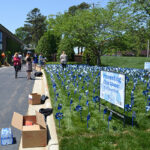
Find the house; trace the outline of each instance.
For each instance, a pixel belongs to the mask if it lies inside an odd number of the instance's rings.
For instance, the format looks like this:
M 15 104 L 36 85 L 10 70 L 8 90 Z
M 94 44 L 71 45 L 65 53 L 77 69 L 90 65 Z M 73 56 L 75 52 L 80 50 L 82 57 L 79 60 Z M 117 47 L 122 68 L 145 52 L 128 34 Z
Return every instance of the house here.
M 5 53 L 8 58 L 9 56 L 8 60 L 14 53 L 14 52 L 18 52 L 21 51 L 22 47 L 23 49 L 23 42 L 17 37 L 7 29 L 1 24 L 0 25 L 0 55 L 3 51 Z

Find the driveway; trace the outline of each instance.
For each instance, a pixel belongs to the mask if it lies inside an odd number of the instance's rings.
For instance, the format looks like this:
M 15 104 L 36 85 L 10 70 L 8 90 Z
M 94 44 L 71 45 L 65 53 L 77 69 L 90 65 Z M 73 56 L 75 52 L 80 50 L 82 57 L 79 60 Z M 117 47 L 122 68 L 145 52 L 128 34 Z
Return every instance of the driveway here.
M 15 77 L 14 68 L 12 67 L 4 67 L 0 68 L 0 131 L 2 127 L 3 128 L 6 128 L 11 127 L 13 132 L 13 135 L 15 142 L 14 144 L 6 146 L 1 146 L 0 144 L 0 150 L 18 150 L 19 145 L 21 136 L 21 131 L 11 126 L 11 123 L 13 112 L 19 112 L 19 113 L 24 115 L 27 113 L 28 105 L 28 96 L 32 91 L 34 80 L 27 80 L 26 77 L 25 66 L 23 66 L 22 71 L 18 73 L 18 77 L 16 80 Z

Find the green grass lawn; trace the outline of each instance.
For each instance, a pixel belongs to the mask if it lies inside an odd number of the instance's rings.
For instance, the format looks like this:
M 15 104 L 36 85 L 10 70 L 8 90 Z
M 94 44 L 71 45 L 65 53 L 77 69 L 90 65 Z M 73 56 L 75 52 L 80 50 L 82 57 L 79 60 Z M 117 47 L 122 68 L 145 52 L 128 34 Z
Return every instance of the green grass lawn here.
M 83 79 L 79 81 L 79 90 L 75 95 L 74 92 L 75 88 L 71 81 L 69 84 L 69 90 L 67 91 L 66 87 L 68 80 L 71 80 L 70 77 L 66 77 L 65 85 L 62 85 L 61 81 L 57 77 L 58 73 L 62 80 L 65 76 L 73 70 L 69 70 L 69 72 L 59 72 L 59 68 L 52 77 L 55 79 L 56 87 L 56 91 L 54 95 L 53 87 L 50 75 L 46 73 L 47 77 L 49 86 L 49 90 L 54 111 L 53 113 L 54 115 L 58 112 L 57 108 L 58 104 L 62 104 L 62 109 L 59 111 L 63 113 L 63 118 L 60 122 L 60 129 L 59 126 L 59 121 L 55 119 L 56 124 L 60 150 L 123 150 L 149 150 L 150 134 L 150 112 L 146 113 L 145 110 L 146 103 L 145 98 L 142 93 L 143 90 L 146 90 L 146 85 L 139 80 L 134 93 L 135 99 L 135 103 L 132 111 L 136 111 L 136 117 L 134 121 L 134 125 L 132 128 L 132 112 L 126 112 L 126 116 L 125 127 L 123 125 L 123 119 L 113 114 L 112 119 L 109 123 L 109 130 L 108 127 L 108 120 L 109 112 L 105 114 L 103 120 L 103 113 L 104 107 L 101 107 L 99 113 L 99 103 L 93 103 L 92 98 L 93 94 L 93 90 L 96 86 L 96 91 L 94 95 L 95 96 L 100 94 L 98 89 L 99 83 L 99 78 L 97 78 L 98 71 L 93 74 L 92 76 L 92 72 L 89 72 L 90 81 L 88 87 L 87 83 L 83 83 Z M 143 57 L 110 57 L 106 56 L 101 58 L 103 65 L 108 66 L 122 67 L 133 68 L 144 68 L 144 63 L 150 60 Z M 130 103 L 131 99 L 131 91 L 133 87 L 133 82 L 131 77 L 130 80 L 126 87 L 126 98 L 125 102 L 126 104 Z M 103 100 L 102 99 L 102 104 L 103 104 L 117 111 L 123 115 L 123 110 L 115 106 L 113 106 Z M 83 106 L 82 114 L 74 110 L 79 103 L 79 96 L 83 96 L 80 101 L 80 105 Z M 86 102 L 87 98 L 89 101 L 89 110 L 91 118 L 88 123 L 88 129 L 86 119 L 88 112 L 88 107 L 86 106 Z M 71 113 L 70 110 L 70 101 L 71 97 L 73 100 L 73 104 L 71 104 Z M 59 92 L 59 96 L 57 97 L 57 101 L 55 101 L 55 94 Z M 88 90 L 89 92 L 88 96 L 86 96 L 85 91 Z M 68 91 L 70 92 L 70 96 L 67 95 Z M 84 84 L 84 90 L 81 89 Z M 74 71 L 71 76 L 75 75 Z M 145 79 L 148 80 L 148 78 Z M 95 84 L 92 83 L 95 82 Z
M 122 67 L 125 68 L 137 68 L 144 69 L 144 62 L 150 62 L 150 57 L 146 58 L 148 57 L 122 57 L 116 56 L 118 57 L 114 56 L 102 56 L 101 59 L 103 65 L 106 66 Z

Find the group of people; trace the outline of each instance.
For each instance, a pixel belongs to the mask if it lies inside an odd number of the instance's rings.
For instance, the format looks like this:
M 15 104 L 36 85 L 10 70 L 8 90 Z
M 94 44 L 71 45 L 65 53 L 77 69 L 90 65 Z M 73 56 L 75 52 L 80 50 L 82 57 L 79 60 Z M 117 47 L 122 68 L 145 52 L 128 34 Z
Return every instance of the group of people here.
M 39 68 L 40 70 L 38 71 L 41 71 L 41 67 L 43 66 L 45 62 L 45 58 L 44 58 L 41 53 L 39 56 L 35 53 L 33 56 L 33 59 L 31 56 L 31 52 L 29 52 L 31 51 L 27 52 L 25 59 L 26 63 L 26 67 L 27 77 L 28 80 L 33 79 L 31 78 L 32 66 L 32 61 L 33 63 L 34 66 L 33 67 L 35 71 L 38 63 L 39 64 Z M 15 78 L 17 78 L 17 74 L 20 69 L 21 71 L 22 61 L 22 55 L 17 53 L 17 51 L 13 57 L 13 63 L 15 71 Z M 64 50 L 60 56 L 60 62 L 62 66 L 63 70 L 66 66 L 67 62 L 67 54 L 66 56 L 65 52 Z
M 33 79 L 31 78 L 32 66 L 32 61 L 34 65 L 34 70 L 36 70 L 36 67 L 38 63 L 39 65 L 40 70 L 41 72 L 41 68 L 44 64 L 45 60 L 45 57 L 44 59 L 41 53 L 39 56 L 35 53 L 32 59 L 31 54 L 31 52 L 29 52 L 31 51 L 27 52 L 25 59 L 26 63 L 26 67 L 27 77 L 28 80 Z M 21 70 L 22 61 L 22 57 L 19 57 L 19 53 L 18 55 L 17 51 L 13 57 L 13 63 L 15 71 L 15 78 L 17 78 L 17 74 L 19 70 Z

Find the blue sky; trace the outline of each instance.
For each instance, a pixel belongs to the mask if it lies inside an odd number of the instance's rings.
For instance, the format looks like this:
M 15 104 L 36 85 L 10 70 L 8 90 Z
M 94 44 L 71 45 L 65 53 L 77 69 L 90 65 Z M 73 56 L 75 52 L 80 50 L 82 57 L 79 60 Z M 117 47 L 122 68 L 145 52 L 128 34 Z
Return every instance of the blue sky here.
M 24 25 L 24 21 L 26 20 L 27 14 L 29 12 L 33 9 L 35 8 L 39 8 L 42 15 L 49 16 L 47 15 L 54 14 L 54 15 L 56 14 L 60 12 L 60 13 L 64 13 L 64 11 L 67 11 L 70 6 L 77 5 L 83 2 L 89 3 L 90 4 L 94 3 L 98 4 L 102 7 L 104 7 L 107 3 L 110 0 L 0 0 L 0 23 L 13 33 L 15 33 L 15 30 L 20 27 Z

